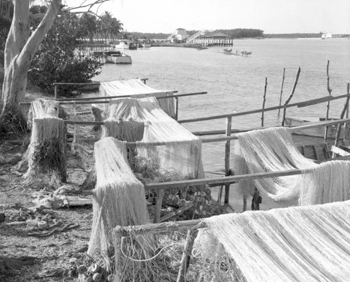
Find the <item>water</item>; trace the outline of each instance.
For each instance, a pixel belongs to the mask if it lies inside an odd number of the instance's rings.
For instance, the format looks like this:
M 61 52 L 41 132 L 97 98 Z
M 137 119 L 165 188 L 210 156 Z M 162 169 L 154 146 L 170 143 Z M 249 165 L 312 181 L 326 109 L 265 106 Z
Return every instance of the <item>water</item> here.
M 154 88 L 176 90 L 180 93 L 207 91 L 207 95 L 184 97 L 179 99 L 179 120 L 183 119 L 216 115 L 257 109 L 262 107 L 264 89 L 266 76 L 268 81 L 266 107 L 278 105 L 282 81 L 283 67 L 286 71 L 282 102 L 286 100 L 292 89 L 298 68 L 301 67 L 301 73 L 295 93 L 291 102 L 303 101 L 328 95 L 326 69 L 328 59 L 330 63 L 330 85 L 333 96 L 346 94 L 346 85 L 350 80 L 350 39 L 331 39 L 327 40 L 313 39 L 302 40 L 292 39 L 269 39 L 267 40 L 237 40 L 232 48 L 234 52 L 239 49 L 253 52 L 250 57 L 241 57 L 223 54 L 223 47 L 218 47 L 201 50 L 187 48 L 153 47 L 149 50 L 128 51 L 133 60 L 133 65 L 119 65 L 107 64 L 103 66 L 102 73 L 94 80 L 103 81 L 137 78 L 149 78 L 147 84 Z M 204 144 L 203 153 L 204 166 L 207 171 L 219 170 L 224 167 L 223 142 L 219 143 Z M 295 117 L 325 117 L 326 103 L 311 107 L 288 109 L 287 115 Z M 232 128 L 246 128 L 259 127 L 261 122 L 261 113 L 232 119 Z M 190 131 L 225 129 L 225 119 L 184 124 Z M 345 100 L 332 101 L 330 112 L 330 116 L 338 118 Z M 265 113 L 265 125 L 274 125 L 277 120 L 277 111 Z

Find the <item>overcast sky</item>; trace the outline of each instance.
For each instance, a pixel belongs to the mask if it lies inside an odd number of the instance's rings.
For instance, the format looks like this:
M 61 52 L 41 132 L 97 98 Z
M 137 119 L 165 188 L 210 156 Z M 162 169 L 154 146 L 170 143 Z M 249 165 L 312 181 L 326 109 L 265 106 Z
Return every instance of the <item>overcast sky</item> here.
M 124 29 L 128 31 L 172 33 L 177 28 L 184 28 L 188 30 L 248 28 L 262 29 L 266 33 L 315 33 L 319 32 L 344 33 L 350 33 L 350 0 L 236 0 L 111 0 L 110 3 L 103 4 L 98 13 L 106 9 L 124 24 Z

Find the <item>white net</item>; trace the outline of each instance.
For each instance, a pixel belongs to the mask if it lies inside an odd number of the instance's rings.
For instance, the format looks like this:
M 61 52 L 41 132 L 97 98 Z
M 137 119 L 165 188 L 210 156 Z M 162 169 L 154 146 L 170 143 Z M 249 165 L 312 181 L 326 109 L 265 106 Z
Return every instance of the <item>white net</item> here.
M 242 171 L 249 171 L 249 173 L 278 172 L 293 169 L 298 169 L 305 170 L 319 166 L 311 160 L 304 157 L 298 150 L 292 140 L 290 129 L 279 127 L 281 128 L 270 128 L 262 130 L 256 130 L 238 134 L 238 142 L 240 151 L 238 152 L 239 168 Z M 276 201 L 280 201 L 297 200 L 300 195 L 300 187 L 301 175 L 294 175 L 292 176 L 277 177 L 254 180 L 256 187 L 265 195 Z M 251 189 L 251 185 L 247 185 L 248 188 L 241 189 Z M 242 185 L 248 184 L 243 182 Z
M 302 187 L 299 202 L 300 205 L 311 205 L 329 203 L 337 201 L 344 201 L 350 199 L 350 162 L 346 161 L 330 161 L 321 164 L 314 168 L 305 172 L 300 181 L 300 186 Z
M 24 177 L 29 181 L 33 180 L 33 177 L 38 173 L 48 173 L 53 175 L 52 181 L 57 181 L 57 186 L 61 180 L 64 182 L 66 181 L 66 128 L 63 120 L 55 117 L 47 116 L 43 118 L 35 118 L 32 126 L 31 139 L 26 155 L 28 159 L 28 169 Z
M 126 150 L 125 143 L 117 140 L 111 137 L 107 137 L 95 143 L 94 151 L 95 157 L 95 167 L 97 179 L 96 188 L 94 189 L 93 212 L 93 221 L 88 253 L 91 256 L 96 257 L 101 255 L 106 258 L 106 262 L 108 262 L 108 250 L 111 244 L 110 230 L 118 225 L 122 226 L 144 224 L 149 221 L 146 205 L 144 186 L 135 176 L 131 170 L 126 158 Z
M 171 117 L 175 117 L 175 113 L 174 98 L 160 98 L 161 97 L 172 96 L 174 91 L 168 90 L 158 90 L 151 87 L 145 84 L 139 79 L 131 79 L 129 80 L 123 80 L 107 82 L 101 82 L 100 92 L 102 96 L 120 96 L 131 95 L 132 98 L 155 97 L 160 99 L 158 100 L 161 108 Z M 109 111 L 107 104 L 104 108 L 105 112 Z
M 350 274 L 350 228 L 349 217 L 350 201 L 322 205 L 288 208 L 257 212 L 247 212 L 240 214 L 227 214 L 204 219 L 209 226 L 208 231 L 223 247 L 227 256 L 231 258 L 232 270 L 237 266 L 245 278 L 237 281 L 254 281 L 269 282 L 292 281 L 296 282 L 305 281 L 313 282 L 326 281 L 348 281 Z M 222 249 L 218 248 L 222 255 L 222 260 L 224 256 Z M 207 244 L 206 249 L 211 248 Z M 216 256 L 212 252 L 212 257 Z M 226 263 L 231 261 L 227 259 Z
M 201 155 L 201 140 L 179 124 L 165 113 L 160 107 L 157 100 L 153 97 L 138 99 L 120 99 L 112 102 L 108 121 L 113 120 L 123 120 L 136 122 L 144 124 L 143 138 L 136 145 L 137 154 L 136 159 L 143 163 L 151 161 L 152 167 L 156 167 L 160 170 L 171 171 L 178 175 L 181 179 L 192 178 L 203 178 L 204 174 Z

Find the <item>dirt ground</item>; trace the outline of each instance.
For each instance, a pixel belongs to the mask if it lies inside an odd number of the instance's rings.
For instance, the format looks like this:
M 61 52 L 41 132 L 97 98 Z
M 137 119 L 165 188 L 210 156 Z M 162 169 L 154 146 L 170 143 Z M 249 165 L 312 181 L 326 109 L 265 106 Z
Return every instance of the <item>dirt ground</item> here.
M 13 165 L 20 159 L 22 144 L 24 136 L 7 136 L 1 139 L 0 154 L 0 213 L 5 215 L 4 221 L 0 223 L 0 281 L 73 281 L 75 277 L 69 277 L 70 263 L 70 258 L 76 258 L 82 262 L 86 259 L 85 255 L 90 234 L 92 218 L 92 210 L 91 205 L 80 207 L 64 207 L 57 209 L 37 208 L 33 202 L 38 194 L 49 195 L 56 189 L 49 186 L 46 178 L 37 178 L 32 184 L 24 184 L 22 173 L 17 171 Z M 77 185 L 85 178 L 86 173 L 81 169 L 68 163 L 69 180 L 74 179 Z M 38 229 L 38 222 L 47 222 L 50 228 Z
M 47 207 L 38 204 L 40 197 L 51 197 L 58 188 L 49 185 L 50 180 L 46 174 L 38 175 L 31 183 L 27 183 L 23 177 L 26 169 L 20 166 L 23 155 L 29 142 L 29 133 L 25 134 L 9 134 L 5 136 L 0 136 L 0 282 L 41 281 L 77 281 L 76 265 L 82 265 L 91 266 L 92 260 L 86 253 L 90 237 L 92 218 L 92 208 L 91 203 L 84 206 L 76 207 L 62 205 Z M 66 195 L 81 195 L 82 185 L 93 165 L 93 144 L 99 137 L 100 133 L 92 130 L 92 126 L 80 126 L 77 133 L 80 139 L 78 141 L 84 143 L 85 147 L 84 154 L 76 154 L 71 151 L 71 143 L 74 127 L 69 124 L 68 129 L 67 158 L 67 169 L 68 179 L 64 186 Z M 68 119 L 85 120 L 93 120 L 91 109 L 85 106 L 81 107 L 77 106 L 74 111 L 69 105 L 66 109 L 69 114 L 80 112 L 88 114 L 76 115 Z M 207 216 L 224 212 L 215 206 L 203 210 Z M 162 215 L 169 213 L 175 209 L 165 207 Z M 39 96 L 31 93 L 28 98 L 29 102 Z M 84 187 L 84 189 L 91 189 L 95 187 Z

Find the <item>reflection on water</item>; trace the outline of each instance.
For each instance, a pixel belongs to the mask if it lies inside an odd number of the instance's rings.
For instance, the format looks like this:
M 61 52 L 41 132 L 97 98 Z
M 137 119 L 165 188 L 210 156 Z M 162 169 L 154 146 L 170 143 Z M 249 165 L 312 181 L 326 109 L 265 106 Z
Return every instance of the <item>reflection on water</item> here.
M 281 87 L 283 68 L 287 69 L 286 74 L 282 101 L 286 100 L 292 89 L 298 67 L 301 66 L 301 74 L 292 102 L 303 101 L 328 95 L 326 71 L 327 60 L 330 60 L 330 83 L 332 90 L 332 95 L 346 94 L 346 85 L 350 80 L 350 65 L 348 64 L 350 55 L 350 39 L 333 39 L 327 40 L 267 39 L 265 40 L 236 40 L 232 50 L 243 50 L 252 52 L 251 57 L 241 57 L 223 54 L 223 48 L 218 47 L 201 50 L 187 48 L 153 47 L 148 50 L 128 51 L 133 60 L 133 65 L 121 65 L 105 64 L 102 73 L 94 80 L 103 81 L 109 81 L 119 79 L 142 78 L 149 78 L 147 84 L 155 88 L 177 90 L 181 93 L 207 91 L 208 95 L 193 96 L 180 98 L 179 105 L 179 120 L 183 119 L 223 114 L 261 108 L 264 90 L 265 76 L 268 81 L 266 107 L 278 105 Z M 203 159 L 206 170 L 219 170 L 224 168 L 223 152 L 224 143 L 203 144 Z M 288 109 L 287 114 L 295 117 L 310 116 L 316 117 L 325 115 L 326 103 L 305 108 Z M 225 118 L 204 122 L 184 124 L 191 131 L 225 129 Z M 261 122 L 261 114 L 256 114 L 232 119 L 233 128 L 246 128 L 259 127 Z M 332 101 L 330 116 L 338 117 L 344 101 Z M 274 125 L 277 121 L 277 111 L 265 113 L 265 125 Z

